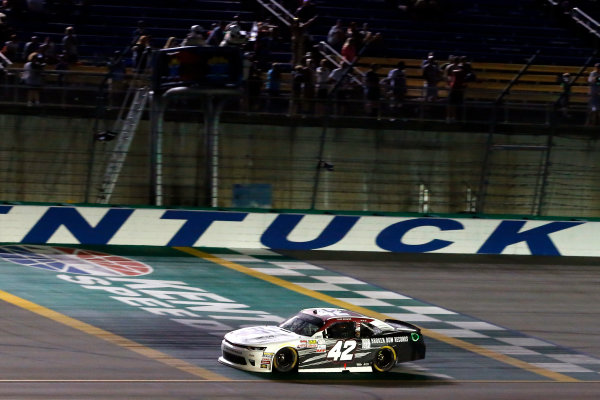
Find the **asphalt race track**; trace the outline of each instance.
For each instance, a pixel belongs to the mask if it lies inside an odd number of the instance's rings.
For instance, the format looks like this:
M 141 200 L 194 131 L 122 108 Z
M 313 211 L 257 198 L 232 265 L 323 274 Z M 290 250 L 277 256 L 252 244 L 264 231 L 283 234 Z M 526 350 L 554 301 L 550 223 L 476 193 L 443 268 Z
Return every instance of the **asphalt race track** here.
M 395 399 L 403 397 L 430 399 L 597 399 L 600 388 L 599 294 L 600 274 L 597 259 L 545 257 L 417 255 L 312 252 L 279 254 L 266 251 L 215 249 L 119 247 L 74 247 L 0 246 L 0 399 L 259 399 L 270 398 Z M 245 373 L 217 363 L 222 332 L 249 324 L 273 324 L 302 308 L 316 306 L 345 306 L 377 315 L 390 315 L 422 326 L 428 347 L 427 359 L 400 366 L 388 374 L 300 374 L 289 376 Z

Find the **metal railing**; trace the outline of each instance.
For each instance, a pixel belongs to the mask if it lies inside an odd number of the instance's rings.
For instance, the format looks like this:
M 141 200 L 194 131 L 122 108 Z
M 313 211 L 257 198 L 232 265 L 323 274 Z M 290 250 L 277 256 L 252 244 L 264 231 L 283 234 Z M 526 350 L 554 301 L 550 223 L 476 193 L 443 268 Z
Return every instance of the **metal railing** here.
M 600 38 L 600 24 L 594 19 L 586 13 L 580 9 L 576 7 L 571 10 L 570 14 L 572 19 L 578 24 L 586 29 L 591 34 L 597 38 Z
M 323 115 L 325 106 L 334 105 L 328 112 L 329 116 L 368 120 L 372 118 L 379 119 L 393 119 L 398 122 L 423 121 L 445 121 L 447 87 L 439 86 L 440 99 L 435 102 L 424 102 L 423 87 L 414 85 L 408 87 L 408 96 L 399 108 L 383 89 L 380 101 L 376 104 L 377 114 L 370 116 L 365 107 L 364 91 L 362 86 L 357 83 L 347 92 L 347 99 L 324 100 L 313 97 L 294 97 L 285 89 L 280 96 L 271 96 L 264 91 L 256 98 L 251 99 L 246 95 L 240 102 L 227 104 L 225 115 L 277 114 L 284 116 L 301 116 L 318 118 Z M 466 100 L 461 108 L 462 122 L 488 123 L 491 111 L 497 112 L 497 123 L 502 124 L 521 124 L 545 126 L 549 125 L 555 112 L 555 102 L 558 95 L 549 94 L 544 101 L 529 101 L 524 98 L 542 93 L 523 90 L 511 90 L 510 95 L 499 104 L 493 104 L 500 91 L 480 88 L 468 88 L 466 92 Z M 90 113 L 97 109 L 98 84 L 104 77 L 103 73 L 96 72 L 62 71 L 49 70 L 44 73 L 46 83 L 41 89 L 41 107 L 68 110 L 86 110 Z M 25 106 L 28 87 L 20 82 L 20 69 L 11 69 L 0 86 L 0 103 L 7 107 Z M 583 93 L 572 93 L 570 111 L 574 118 L 563 122 L 576 126 L 584 125 L 587 106 L 588 95 Z M 106 87 L 106 102 L 102 107 L 117 112 L 120 108 L 123 100 L 127 93 L 125 85 L 121 88 Z M 185 110 L 194 113 L 198 110 Z

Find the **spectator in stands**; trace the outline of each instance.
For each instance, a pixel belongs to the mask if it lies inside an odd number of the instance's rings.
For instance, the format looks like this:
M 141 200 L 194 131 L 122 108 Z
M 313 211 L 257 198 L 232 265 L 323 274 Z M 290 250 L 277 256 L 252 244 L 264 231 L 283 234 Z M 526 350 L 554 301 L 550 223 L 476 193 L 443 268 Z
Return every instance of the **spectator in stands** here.
M 462 60 L 460 60 L 449 72 L 449 86 L 446 121 L 449 123 L 456 122 L 457 118 L 457 110 L 464 102 L 464 96 L 467 85 L 467 71 Z
M 19 40 L 16 34 L 12 34 L 9 39 L 5 42 L 3 47 L 1 51 L 10 61 L 14 62 L 18 62 L 22 60 L 21 55 L 21 45 Z
M 44 55 L 46 63 L 51 64 L 55 64 L 57 61 L 57 55 L 55 43 L 51 39 L 48 35 L 39 47 L 38 52 Z
M 5 82 L 5 79 L 7 75 L 6 66 L 7 66 L 4 59 L 0 57 L 0 86 L 3 86 Z M 3 93 L 1 91 L 0 93 L 0 97 L 1 97 Z
M 348 101 L 352 95 L 353 87 L 348 71 L 351 65 L 347 61 L 343 60 L 340 65 L 331 72 L 330 77 L 330 81 L 332 84 L 335 97 L 335 108 L 334 113 L 337 115 L 344 115 L 348 106 Z
M 144 20 L 138 20 L 137 23 L 136 29 L 133 31 L 132 36 L 132 42 L 130 43 L 136 43 L 139 39 L 141 36 L 148 35 L 148 33 L 145 22 Z
M 435 60 L 435 56 L 434 52 L 429 52 L 427 56 L 424 60 L 422 60 L 421 64 L 421 68 L 422 68 L 428 63 L 432 60 Z
M 13 32 L 12 28 L 8 25 L 7 18 L 6 14 L 0 12 L 0 43 L 3 43 L 9 39 Z
M 3 0 L 1 9 L 3 13 L 5 13 L 11 16 L 11 18 L 21 18 L 25 14 L 27 10 L 26 3 L 22 0 Z
M 77 37 L 74 32 L 74 27 L 70 26 L 65 29 L 65 34 L 62 39 L 62 44 L 63 52 L 66 56 L 69 63 L 76 63 L 78 60 L 78 51 L 79 41 Z
M 352 37 L 348 37 L 341 50 L 341 54 L 344 60 L 345 60 L 349 63 L 353 63 L 355 60 L 357 56 L 357 51 L 356 39 Z
M 303 66 L 297 64 L 292 71 L 292 77 L 291 96 L 289 104 L 289 108 L 288 115 L 294 115 L 302 110 L 302 103 L 301 105 L 303 88 L 306 83 L 306 77 Z
M 352 21 L 349 25 L 346 32 L 346 39 L 350 38 L 354 39 L 354 42 L 357 49 L 362 45 L 362 37 L 359 30 L 356 22 Z
M 315 108 L 315 99 L 316 89 L 315 85 L 316 77 L 316 60 L 312 57 L 310 53 L 307 53 L 305 60 L 305 64 L 303 70 L 305 76 L 305 80 L 303 90 L 304 107 L 303 111 L 309 114 L 314 114 Z
M 306 43 L 308 40 L 308 36 L 307 31 L 309 26 L 315 21 L 317 17 L 316 16 L 311 19 L 305 22 L 301 22 L 298 18 L 294 18 L 290 26 L 291 36 L 292 58 L 291 62 L 294 66 L 302 63 L 303 58 L 306 53 Z
M 24 66 L 21 78 L 23 82 L 27 87 L 27 106 L 30 107 L 35 104 L 36 105 L 40 105 L 40 92 L 43 85 L 43 73 L 45 65 L 43 58 L 45 58 L 40 54 L 35 52 L 30 54 L 27 62 Z
M 225 35 L 225 29 L 227 25 L 225 21 L 219 21 L 215 27 L 211 31 L 206 41 L 206 45 L 213 46 L 219 46 L 223 40 Z
M 459 58 L 458 57 L 453 55 L 449 55 L 448 60 L 448 61 L 441 66 L 440 69 L 442 73 L 444 81 L 449 84 L 449 74 L 454 68 L 458 63 Z
M 163 47 L 163 49 L 168 49 L 172 48 L 179 47 L 179 45 L 177 41 L 177 38 L 173 36 L 172 36 L 168 38 Z
M 256 22 L 256 34 L 254 44 L 254 49 L 255 57 L 258 63 L 258 67 L 265 70 L 271 61 L 272 48 L 274 40 L 273 36 L 278 27 L 267 22 Z
M 392 112 L 396 111 L 403 106 L 407 91 L 407 83 L 405 69 L 405 61 L 399 61 L 394 69 L 390 70 L 386 78 L 385 77 L 386 84 L 389 89 L 390 101 L 390 108 Z
M 37 52 L 41 44 L 41 43 L 38 36 L 32 36 L 29 42 L 26 42 L 23 49 L 23 59 L 25 60 L 29 60 L 29 57 L 32 53 Z
M 263 84 L 262 73 L 255 62 L 250 69 L 248 76 L 246 80 L 246 101 L 245 103 L 247 111 L 256 111 L 260 110 L 260 96 L 262 89 Z
M 141 73 L 145 71 L 149 66 L 151 59 L 151 55 L 153 50 L 151 46 L 151 40 L 150 36 L 144 35 L 139 38 L 137 42 L 132 48 L 132 63 L 134 67 L 136 73 Z
M 589 91 L 589 104 L 588 115 L 586 123 L 587 126 L 596 126 L 600 124 L 600 63 L 596 63 L 594 66 L 594 70 L 591 71 L 588 77 Z
M 107 61 L 108 79 L 109 105 L 116 103 L 116 98 L 117 93 L 123 92 L 128 84 L 125 79 L 126 75 L 126 67 L 123 55 L 120 51 L 115 51 L 112 57 Z
M 424 79 L 424 87 L 425 91 L 424 96 L 424 100 L 427 102 L 433 102 L 437 101 L 438 97 L 438 83 L 442 80 L 442 75 L 438 65 L 433 55 L 429 55 L 427 61 L 423 64 L 422 71 L 422 75 Z
M 57 78 L 57 82 L 58 86 L 64 86 L 67 82 L 67 77 L 64 75 L 67 75 L 63 72 L 66 71 L 70 69 L 70 67 L 65 54 L 61 54 L 57 56 L 56 61 L 55 70 L 59 73 Z
M 362 27 L 358 32 L 359 37 L 360 35 L 360 47 L 367 43 L 371 40 L 372 36 L 372 32 L 370 31 L 368 27 L 368 23 L 364 22 Z
M 377 72 L 379 66 L 375 64 L 371 64 L 369 70 L 365 73 L 364 78 L 364 88 L 366 101 L 365 105 L 366 111 L 368 116 L 373 117 L 378 116 L 379 112 L 379 107 L 381 96 L 380 78 Z
M 281 65 L 278 63 L 272 63 L 271 67 L 267 73 L 266 88 L 268 95 L 267 110 L 270 112 L 279 112 L 279 107 L 281 91 Z
M 199 25 L 193 25 L 183 41 L 181 46 L 202 46 L 205 44 L 204 31 L 203 27 Z
M 247 39 L 245 34 L 242 29 L 240 18 L 237 14 L 231 23 L 226 26 L 224 38 L 219 46 L 243 46 Z
M 558 82 L 561 86 L 562 92 L 556 104 L 557 111 L 560 111 L 563 117 L 568 118 L 570 117 L 569 113 L 569 109 L 571 89 L 571 78 L 570 73 L 564 73 L 558 75 Z
M 342 20 L 338 19 L 335 24 L 330 29 L 327 36 L 327 43 L 338 52 L 340 51 L 345 41 L 345 31 L 342 25 Z
M 466 82 L 473 82 L 477 79 L 471 63 L 468 58 L 468 57 L 464 56 L 460 56 L 462 57 L 459 57 L 459 62 L 462 63 L 464 70 L 465 68 L 466 78 Z
M 330 87 L 330 79 L 329 77 L 331 73 L 330 63 L 326 58 L 321 59 L 319 67 L 315 70 L 315 84 L 317 100 L 317 114 L 324 115 L 327 111 L 325 107 L 325 103 L 328 99 Z

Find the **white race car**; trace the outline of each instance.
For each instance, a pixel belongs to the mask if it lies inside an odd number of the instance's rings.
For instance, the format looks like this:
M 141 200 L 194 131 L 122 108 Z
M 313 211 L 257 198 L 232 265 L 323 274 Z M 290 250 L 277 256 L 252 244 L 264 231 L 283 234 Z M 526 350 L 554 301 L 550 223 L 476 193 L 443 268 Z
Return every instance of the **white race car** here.
M 221 363 L 243 370 L 257 372 L 340 372 L 344 371 L 359 372 L 387 372 L 398 363 L 417 360 L 425 358 L 425 344 L 419 328 L 409 323 L 388 319 L 382 321 L 349 310 L 325 308 L 312 308 L 303 310 L 278 326 L 260 326 L 244 328 L 227 333 L 221 345 L 222 355 L 219 359 Z

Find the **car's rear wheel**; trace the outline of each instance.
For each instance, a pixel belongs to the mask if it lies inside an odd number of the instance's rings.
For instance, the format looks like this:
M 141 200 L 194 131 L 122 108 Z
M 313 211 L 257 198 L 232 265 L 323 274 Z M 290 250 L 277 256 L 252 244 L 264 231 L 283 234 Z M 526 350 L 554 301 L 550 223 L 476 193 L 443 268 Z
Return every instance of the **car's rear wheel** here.
M 297 368 L 298 362 L 298 354 L 296 350 L 290 347 L 284 347 L 278 351 L 275 355 L 273 362 L 273 366 L 275 371 L 284 373 L 293 371 Z
M 375 356 L 372 366 L 375 372 L 386 372 L 390 370 L 395 366 L 396 362 L 396 355 L 395 351 L 392 347 L 388 346 L 384 346 L 378 350 Z

